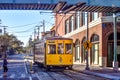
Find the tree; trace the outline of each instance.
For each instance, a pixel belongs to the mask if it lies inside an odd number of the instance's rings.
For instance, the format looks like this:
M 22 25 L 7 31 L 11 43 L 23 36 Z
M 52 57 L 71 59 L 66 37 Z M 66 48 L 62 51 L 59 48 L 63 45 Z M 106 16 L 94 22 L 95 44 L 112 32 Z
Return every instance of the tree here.
M 12 34 L 10 35 L 6 33 L 7 34 L 1 35 L 0 36 L 0 44 L 3 45 L 4 45 L 8 48 L 19 53 L 22 51 L 23 47 L 23 42 L 22 42 L 16 38 L 17 37 Z

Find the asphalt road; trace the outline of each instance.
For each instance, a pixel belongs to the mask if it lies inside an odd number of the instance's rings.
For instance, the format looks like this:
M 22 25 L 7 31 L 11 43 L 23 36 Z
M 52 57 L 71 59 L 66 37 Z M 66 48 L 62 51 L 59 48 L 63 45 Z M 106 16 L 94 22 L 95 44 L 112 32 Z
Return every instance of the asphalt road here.
M 53 69 L 50 71 L 46 71 L 45 68 L 41 67 L 37 66 L 39 65 L 34 65 L 32 66 L 33 74 L 30 70 L 30 62 L 32 58 L 30 57 L 26 57 L 26 58 L 25 60 L 23 55 L 11 55 L 13 56 L 8 56 L 8 70 L 9 68 L 7 75 L 7 77 L 3 77 L 2 61 L 2 58 L 0 61 L 0 66 L 1 64 L 0 71 L 0 80 L 110 80 L 108 79 L 107 79 L 95 76 L 82 73 L 78 72 L 79 71 L 69 70 L 57 69 Z
M 2 62 L 2 58 L 0 61 L 0 66 L 1 64 L 0 71 L 0 80 L 30 80 L 31 76 L 30 78 L 30 74 L 28 74 L 25 61 L 24 62 L 23 55 L 11 55 L 13 56 L 8 56 L 8 68 L 7 77 L 3 77 L 3 73 Z

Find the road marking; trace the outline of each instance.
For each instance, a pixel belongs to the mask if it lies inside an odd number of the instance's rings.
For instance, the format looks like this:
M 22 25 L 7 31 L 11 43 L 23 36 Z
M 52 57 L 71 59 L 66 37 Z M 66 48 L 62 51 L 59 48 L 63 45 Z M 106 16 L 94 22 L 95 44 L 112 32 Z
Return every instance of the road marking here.
M 29 80 L 32 80 L 32 77 L 30 75 Z
M 26 64 L 24 61 L 25 70 L 28 75 Z
M 13 74 L 9 77 L 12 78 L 16 77 L 15 76 L 15 74 Z
M 21 77 L 24 78 L 25 78 L 25 74 L 21 74 Z
M 38 80 L 41 80 L 38 74 L 36 73 L 34 74 L 37 76 Z
M 0 77 L 1 79 L 3 76 L 3 74 L 1 74 Z

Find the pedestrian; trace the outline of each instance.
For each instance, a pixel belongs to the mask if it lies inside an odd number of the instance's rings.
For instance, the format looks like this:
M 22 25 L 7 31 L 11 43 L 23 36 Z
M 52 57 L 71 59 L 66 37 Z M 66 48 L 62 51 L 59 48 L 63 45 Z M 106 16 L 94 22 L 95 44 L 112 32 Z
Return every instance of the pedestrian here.
M 4 71 L 3 76 L 6 77 L 7 75 L 8 68 L 7 65 L 8 64 L 7 60 L 6 47 L 2 45 L 1 48 L 2 48 L 1 52 L 2 50 L 3 60 L 3 73 Z
M 3 60 L 3 70 L 4 68 L 3 72 L 4 70 L 3 76 L 6 77 L 7 75 L 8 67 L 7 66 L 8 63 L 7 60 L 6 56 Z

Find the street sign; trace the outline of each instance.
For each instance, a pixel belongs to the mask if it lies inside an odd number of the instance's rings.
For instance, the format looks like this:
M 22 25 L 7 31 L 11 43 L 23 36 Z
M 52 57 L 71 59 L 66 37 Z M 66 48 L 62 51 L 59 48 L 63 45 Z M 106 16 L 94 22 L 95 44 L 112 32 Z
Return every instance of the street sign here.
M 92 43 L 89 41 L 87 41 L 83 43 L 84 48 L 88 50 L 89 49 L 92 47 Z

